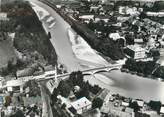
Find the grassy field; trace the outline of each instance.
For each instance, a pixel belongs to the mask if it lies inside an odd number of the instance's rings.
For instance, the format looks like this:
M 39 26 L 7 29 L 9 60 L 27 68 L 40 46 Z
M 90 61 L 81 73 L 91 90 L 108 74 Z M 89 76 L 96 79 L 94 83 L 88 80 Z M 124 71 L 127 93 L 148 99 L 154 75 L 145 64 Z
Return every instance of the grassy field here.
M 12 59 L 12 58 L 16 60 L 16 55 L 12 46 L 9 41 L 10 40 L 2 40 L 4 41 L 0 41 L 0 68 L 1 68 L 7 65 L 8 61 Z

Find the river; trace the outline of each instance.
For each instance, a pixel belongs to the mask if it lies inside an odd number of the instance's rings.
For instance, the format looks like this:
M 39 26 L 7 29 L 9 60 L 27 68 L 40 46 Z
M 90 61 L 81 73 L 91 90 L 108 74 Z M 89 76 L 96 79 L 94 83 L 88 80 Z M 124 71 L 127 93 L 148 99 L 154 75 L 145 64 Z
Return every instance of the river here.
M 125 73 L 121 73 L 123 72 L 116 70 L 118 71 L 112 71 L 108 73 L 97 74 L 96 73 L 94 77 L 92 76 L 85 76 L 85 80 L 90 80 L 88 81 L 92 84 L 97 84 L 104 88 L 108 88 L 111 92 L 120 94 L 127 97 L 130 97 L 142 99 L 146 101 L 153 100 L 161 101 L 164 105 L 164 82 L 161 82 L 153 80 L 147 78 L 143 78 L 138 76 Z M 36 4 L 43 8 L 50 13 L 50 15 L 56 19 L 56 23 L 55 27 L 49 30 L 52 36 L 52 37 L 51 41 L 55 49 L 58 56 L 60 62 L 66 66 L 69 72 L 77 70 L 80 70 L 87 69 L 87 65 L 89 66 L 93 66 L 93 63 L 90 63 L 90 61 L 82 60 L 83 59 L 78 59 L 73 50 L 68 34 L 68 28 L 70 28 L 69 24 L 64 21 L 62 17 L 58 14 L 51 8 L 45 4 L 42 3 L 38 1 L 34 1 Z M 42 21 L 42 23 L 45 23 L 45 27 L 46 25 L 45 21 Z

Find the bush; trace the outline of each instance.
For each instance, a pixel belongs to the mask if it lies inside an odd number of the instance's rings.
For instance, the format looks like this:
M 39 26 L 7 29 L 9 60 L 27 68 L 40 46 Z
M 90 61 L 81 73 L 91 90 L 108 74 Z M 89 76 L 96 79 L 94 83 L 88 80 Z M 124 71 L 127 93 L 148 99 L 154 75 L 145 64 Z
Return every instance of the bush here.
M 95 98 L 92 103 L 92 107 L 93 109 L 98 108 L 100 109 L 101 108 L 103 104 L 103 100 L 100 98 Z
M 147 104 L 151 107 L 151 109 L 158 112 L 159 113 L 160 113 L 160 109 L 162 104 L 161 103 L 160 101 L 151 101 Z
M 58 88 L 57 88 L 59 91 L 61 95 L 62 96 L 67 98 L 69 96 L 71 89 L 71 88 L 68 84 L 67 82 L 63 81 L 62 80 L 59 84 Z

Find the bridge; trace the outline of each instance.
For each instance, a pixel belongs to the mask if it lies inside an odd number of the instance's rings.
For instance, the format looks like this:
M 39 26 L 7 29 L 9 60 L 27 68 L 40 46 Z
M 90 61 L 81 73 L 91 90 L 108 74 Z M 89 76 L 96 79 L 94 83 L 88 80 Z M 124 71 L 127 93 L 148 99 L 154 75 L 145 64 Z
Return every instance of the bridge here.
M 59 81 L 63 80 L 67 80 L 69 76 L 71 73 L 59 74 L 56 73 L 56 70 L 51 70 L 53 71 L 47 71 L 44 73 L 40 75 L 32 76 L 20 77 L 17 79 L 25 81 L 33 80 L 40 81 L 47 81 L 45 80 L 49 81 L 47 80 L 57 79 Z M 103 67 L 93 68 L 81 71 L 84 76 L 87 75 L 95 76 L 93 75 L 103 72 L 110 72 L 112 70 L 119 70 L 121 68 L 122 64 L 117 64 L 113 65 L 105 66 Z
M 95 76 L 93 75 L 96 74 L 103 72 L 109 72 L 113 70 L 117 70 L 121 69 L 122 65 L 123 64 L 114 64 L 116 65 L 111 65 L 97 68 L 93 68 L 81 71 L 84 76 L 87 75 Z M 60 81 L 63 80 L 69 79 L 68 78 L 71 73 L 66 73 L 64 74 L 54 75 L 56 74 L 49 76 L 45 76 L 38 79 L 36 79 L 35 77 L 33 78 L 39 81 L 46 80 L 50 80 L 55 78 Z

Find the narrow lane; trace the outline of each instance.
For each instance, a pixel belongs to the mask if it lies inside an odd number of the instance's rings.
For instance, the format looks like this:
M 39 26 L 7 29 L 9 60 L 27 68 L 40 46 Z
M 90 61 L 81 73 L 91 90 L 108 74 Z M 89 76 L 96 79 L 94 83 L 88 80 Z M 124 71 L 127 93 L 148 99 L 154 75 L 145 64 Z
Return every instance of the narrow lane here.
M 51 110 L 50 99 L 51 101 L 50 96 L 48 90 L 45 85 L 45 82 L 39 82 L 41 93 L 43 105 L 42 112 L 42 117 L 53 117 L 52 108 Z

